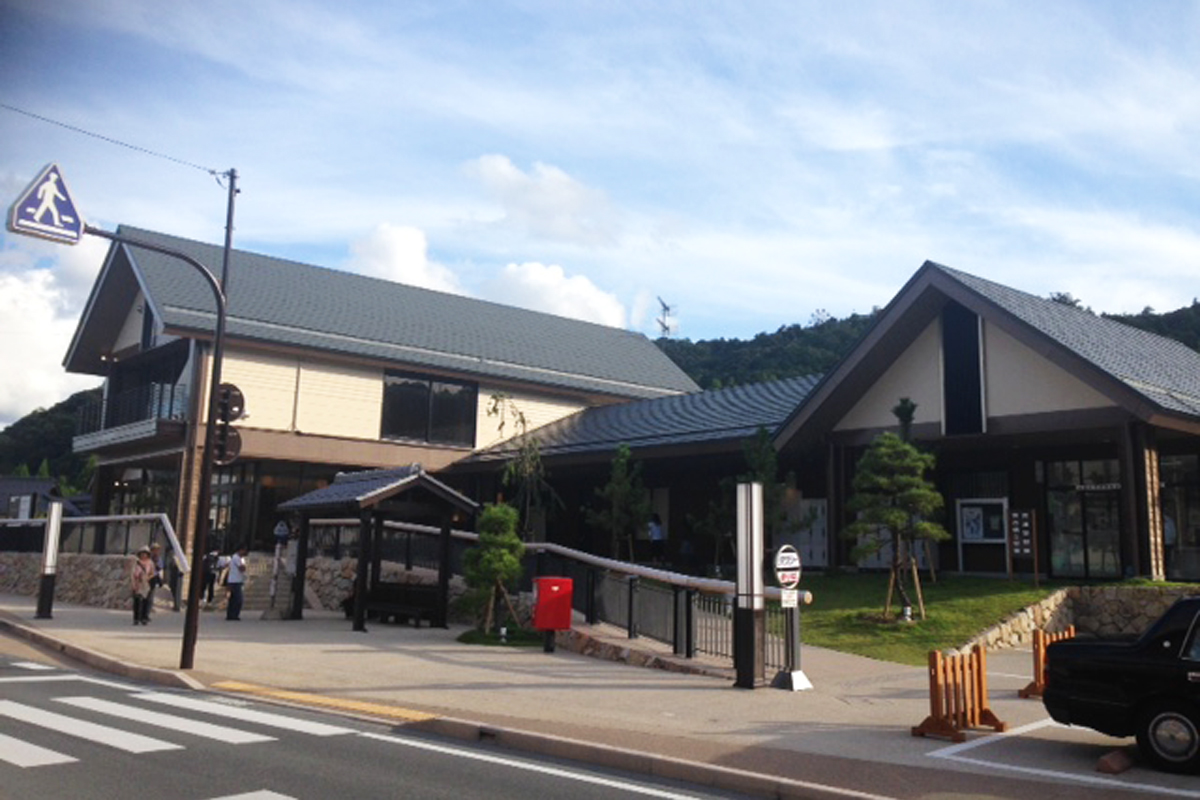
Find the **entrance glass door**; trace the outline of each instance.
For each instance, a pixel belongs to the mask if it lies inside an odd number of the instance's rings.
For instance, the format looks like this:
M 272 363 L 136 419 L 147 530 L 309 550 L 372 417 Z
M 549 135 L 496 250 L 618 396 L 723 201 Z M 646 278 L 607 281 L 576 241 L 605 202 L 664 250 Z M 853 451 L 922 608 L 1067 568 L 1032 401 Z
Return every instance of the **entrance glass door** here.
M 1119 513 L 1119 497 L 1117 491 L 1083 492 L 1085 531 L 1087 546 L 1087 573 L 1089 577 L 1119 577 L 1121 572 L 1120 564 L 1119 535 L 1120 522 Z
M 1121 576 L 1120 545 L 1120 490 L 1118 466 L 1115 460 L 1051 462 L 1047 464 L 1047 529 L 1051 551 L 1051 572 L 1056 577 L 1107 578 Z

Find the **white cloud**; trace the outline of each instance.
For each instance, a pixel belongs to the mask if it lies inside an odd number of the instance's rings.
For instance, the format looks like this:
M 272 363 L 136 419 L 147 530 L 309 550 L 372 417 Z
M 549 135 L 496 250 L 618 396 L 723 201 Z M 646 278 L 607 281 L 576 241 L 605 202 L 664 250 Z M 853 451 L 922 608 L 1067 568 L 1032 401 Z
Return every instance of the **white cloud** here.
M 60 365 L 76 326 L 76 316 L 70 308 L 72 301 L 59 285 L 54 273 L 47 269 L 35 269 L 20 273 L 0 273 L 0 340 L 4 343 L 0 369 L 6 377 L 0 383 L 0 429 L 38 408 L 48 408 L 75 392 L 99 385 L 101 380 L 93 376 L 68 375 Z
M 530 172 L 523 172 L 505 155 L 485 155 L 467 165 L 467 173 L 477 178 L 502 206 L 504 222 L 514 225 L 535 237 L 592 246 L 613 244 L 617 233 L 616 215 L 602 192 L 590 188 L 576 180 L 560 168 L 536 162 Z
M 445 266 L 429 260 L 427 239 L 423 231 L 412 227 L 381 223 L 367 237 L 351 243 L 352 256 L 346 268 L 358 273 L 423 288 L 458 294 L 464 293 L 455 274 Z
M 626 320 L 625 308 L 615 296 L 600 289 L 583 275 L 568 276 L 561 266 L 531 263 L 509 264 L 504 268 L 502 276 L 488 283 L 487 297 L 493 301 L 614 327 L 624 327 Z

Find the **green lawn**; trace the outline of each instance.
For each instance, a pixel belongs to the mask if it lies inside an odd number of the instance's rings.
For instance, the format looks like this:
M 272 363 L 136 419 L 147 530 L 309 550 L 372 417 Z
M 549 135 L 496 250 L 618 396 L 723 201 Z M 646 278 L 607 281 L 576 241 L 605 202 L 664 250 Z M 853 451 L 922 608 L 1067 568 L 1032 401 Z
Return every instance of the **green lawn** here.
M 927 619 L 921 622 L 912 593 L 914 623 L 880 621 L 887 590 L 887 574 L 854 574 L 805 575 L 800 586 L 814 595 L 813 603 L 803 608 L 801 614 L 802 642 L 903 664 L 926 665 L 930 650 L 958 647 L 1011 614 L 1042 599 L 1061 586 L 1043 582 L 1038 590 L 1031 582 L 992 578 L 939 576 L 936 583 L 930 583 L 923 573 L 922 580 Z M 898 599 L 893 599 L 893 613 L 899 615 Z

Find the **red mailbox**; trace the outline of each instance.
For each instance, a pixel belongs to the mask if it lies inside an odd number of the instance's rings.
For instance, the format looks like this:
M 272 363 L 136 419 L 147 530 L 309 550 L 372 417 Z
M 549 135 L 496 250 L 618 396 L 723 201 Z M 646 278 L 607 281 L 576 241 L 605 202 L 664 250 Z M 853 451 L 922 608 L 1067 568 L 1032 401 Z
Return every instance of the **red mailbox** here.
M 533 624 L 535 629 L 544 631 L 567 630 L 571 628 L 572 616 L 573 582 L 571 578 L 549 577 L 539 577 L 534 579 Z

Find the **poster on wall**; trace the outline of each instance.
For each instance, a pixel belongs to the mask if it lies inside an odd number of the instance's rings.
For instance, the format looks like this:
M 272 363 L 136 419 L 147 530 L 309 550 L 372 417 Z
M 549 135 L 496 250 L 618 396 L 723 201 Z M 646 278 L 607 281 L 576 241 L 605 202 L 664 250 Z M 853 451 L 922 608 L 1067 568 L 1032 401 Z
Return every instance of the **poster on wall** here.
M 978 506 L 963 506 L 960 510 L 960 529 L 963 541 L 978 541 L 984 539 L 984 526 L 983 509 Z

